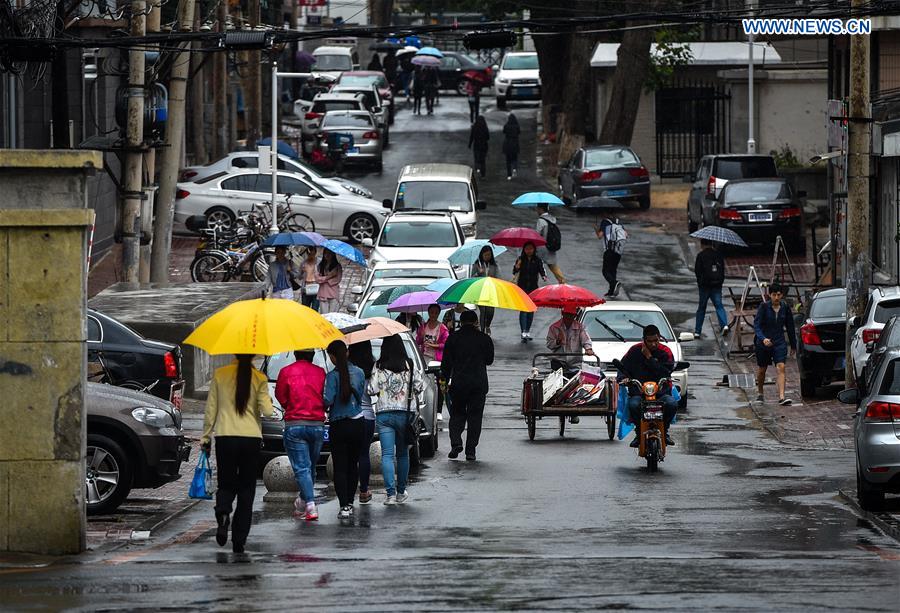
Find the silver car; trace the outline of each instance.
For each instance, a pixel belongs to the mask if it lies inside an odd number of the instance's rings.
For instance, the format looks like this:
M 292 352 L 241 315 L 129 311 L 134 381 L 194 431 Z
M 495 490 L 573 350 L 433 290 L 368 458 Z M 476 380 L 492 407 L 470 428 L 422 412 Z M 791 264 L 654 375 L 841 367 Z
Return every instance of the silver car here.
M 350 92 L 344 93 L 323 93 L 315 96 L 310 109 L 303 114 L 301 120 L 301 137 L 304 149 L 308 154 L 316 144 L 316 136 L 320 129 L 322 120 L 327 112 L 342 110 L 356 110 L 363 111 L 368 110 L 363 95 Z
M 346 134 L 351 135 L 353 142 L 346 150 L 344 160 L 345 164 L 361 163 L 374 165 L 376 169 L 380 171 L 383 165 L 382 155 L 383 147 L 381 136 L 372 114 L 367 111 L 333 111 L 326 113 L 317 136 L 325 153 L 329 151 L 330 135 L 334 136 Z
M 558 183 L 561 198 L 574 209 L 590 206 L 591 201 L 584 202 L 588 197 L 599 197 L 619 201 L 636 201 L 642 209 L 650 208 L 650 180 L 648 171 L 639 158 L 630 148 L 622 146 L 593 146 L 576 150 L 569 160 L 560 164 Z
M 350 94 L 363 96 L 365 108 L 371 112 L 375 119 L 379 130 L 382 135 L 383 144 L 386 149 L 389 145 L 390 141 L 389 128 L 389 110 L 385 102 L 382 98 L 378 88 L 374 83 L 367 86 L 359 85 L 344 85 L 336 84 L 331 91 L 332 95 L 343 94 Z

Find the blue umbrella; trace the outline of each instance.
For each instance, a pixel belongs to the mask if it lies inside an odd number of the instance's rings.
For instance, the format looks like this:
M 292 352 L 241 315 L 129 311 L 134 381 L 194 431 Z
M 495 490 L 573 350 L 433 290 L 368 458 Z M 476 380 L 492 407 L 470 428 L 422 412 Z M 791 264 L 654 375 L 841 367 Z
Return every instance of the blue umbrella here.
M 297 233 L 306 237 L 313 241 L 314 245 L 321 247 L 329 240 L 319 233 L 311 231 L 305 231 Z
M 452 264 L 457 266 L 462 265 L 471 265 L 476 261 L 481 250 L 484 246 L 488 246 L 492 248 L 495 257 L 507 251 L 506 247 L 492 244 L 486 239 L 474 239 L 465 243 L 449 256 L 448 261 Z
M 268 237 L 263 241 L 262 246 L 266 247 L 291 246 L 304 246 L 308 247 L 321 245 L 313 237 L 309 236 L 304 232 L 283 232 Z
M 333 239 L 330 239 L 325 241 L 322 247 L 331 251 L 337 255 L 343 257 L 352 262 L 364 267 L 368 267 L 364 254 L 352 246 L 342 241 Z
M 422 47 L 417 53 L 417 55 L 427 55 L 432 56 L 438 58 L 444 58 L 443 53 L 436 48 L 432 47 Z
M 404 45 L 410 46 L 421 47 L 422 43 L 421 39 L 415 35 L 411 35 L 404 38 Z
M 531 192 L 520 195 L 512 203 L 513 206 L 526 207 L 534 207 L 540 204 L 551 206 L 564 206 L 564 202 L 559 198 L 553 194 L 545 192 Z
M 692 233 L 690 236 L 700 239 L 703 239 L 724 244 L 742 247 L 748 247 L 747 243 L 735 232 L 729 229 L 717 226 L 706 226 L 701 229 Z
M 434 281 L 425 286 L 425 290 L 442 293 L 452 285 L 456 283 L 458 279 L 448 278 L 441 278 Z
M 300 157 L 296 150 L 283 140 L 278 140 L 277 147 L 278 154 L 287 156 L 295 160 L 299 160 Z M 257 145 L 267 146 L 271 144 L 271 137 L 267 137 L 257 141 Z

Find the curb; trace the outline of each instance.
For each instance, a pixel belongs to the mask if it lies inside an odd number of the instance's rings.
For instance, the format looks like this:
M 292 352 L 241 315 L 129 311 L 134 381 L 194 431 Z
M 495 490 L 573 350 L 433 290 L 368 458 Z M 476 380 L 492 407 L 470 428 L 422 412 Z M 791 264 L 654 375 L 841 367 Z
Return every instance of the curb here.
M 193 508 L 204 500 L 198 499 L 190 499 L 188 503 L 182 508 L 166 514 L 158 514 L 153 517 L 149 518 L 132 530 L 132 533 L 144 531 L 149 532 L 151 535 L 167 524 Z M 158 516 L 163 515 L 161 519 Z
M 856 514 L 871 523 L 887 536 L 899 542 L 900 544 L 900 520 L 889 513 L 875 513 L 864 510 L 860 507 L 856 498 L 842 489 L 838 491 L 838 495 Z

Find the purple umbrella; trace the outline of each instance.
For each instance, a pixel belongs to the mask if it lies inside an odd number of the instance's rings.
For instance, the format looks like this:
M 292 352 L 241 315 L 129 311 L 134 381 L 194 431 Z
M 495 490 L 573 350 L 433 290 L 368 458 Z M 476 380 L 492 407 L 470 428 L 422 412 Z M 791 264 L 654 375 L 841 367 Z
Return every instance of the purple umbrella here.
M 402 295 L 391 303 L 389 305 L 387 310 L 390 312 L 395 312 L 416 313 L 425 311 L 431 305 L 437 303 L 437 299 L 440 295 L 440 292 L 426 291 L 419 291 Z
M 428 55 L 415 55 L 411 60 L 412 64 L 419 66 L 428 67 L 435 67 L 440 66 L 441 62 L 440 58 L 434 56 Z

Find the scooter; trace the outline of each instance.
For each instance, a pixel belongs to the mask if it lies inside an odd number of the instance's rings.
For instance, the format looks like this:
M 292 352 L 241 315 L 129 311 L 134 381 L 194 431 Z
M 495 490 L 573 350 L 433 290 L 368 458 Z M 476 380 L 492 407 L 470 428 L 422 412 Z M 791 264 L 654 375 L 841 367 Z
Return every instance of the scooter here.
M 641 398 L 641 421 L 635 425 L 638 429 L 639 457 L 646 459 L 648 472 L 657 472 L 659 462 L 664 461 L 666 453 L 665 426 L 663 403 L 656 398 L 661 388 L 675 384 L 670 377 L 665 377 L 657 382 L 651 381 L 642 382 L 632 378 L 619 360 L 613 360 L 612 364 L 627 377 L 621 383 L 629 388 L 629 396 L 639 394 Z M 673 371 L 689 368 L 689 362 L 677 362 L 674 366 Z

